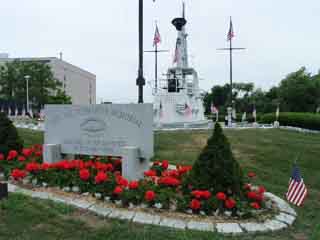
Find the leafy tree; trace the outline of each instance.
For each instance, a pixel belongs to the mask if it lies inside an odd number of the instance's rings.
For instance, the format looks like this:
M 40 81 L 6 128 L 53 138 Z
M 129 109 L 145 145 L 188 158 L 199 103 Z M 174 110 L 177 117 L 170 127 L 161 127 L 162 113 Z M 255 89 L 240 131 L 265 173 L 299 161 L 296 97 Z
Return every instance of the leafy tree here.
M 59 89 L 58 88 L 56 95 L 49 96 L 48 101 L 49 104 L 71 104 L 72 102 L 71 97 L 65 94 L 65 92 Z
M 290 74 L 284 79 L 281 82 L 279 88 L 279 94 L 282 110 L 290 112 L 314 112 L 317 107 L 320 97 L 320 79 L 319 74 L 314 76 L 307 72 L 305 67 L 303 67 L 297 71 Z
M 29 83 L 29 92 L 30 102 L 35 108 L 40 109 L 44 106 L 43 105 L 52 101 L 52 96 L 57 104 L 59 99 L 63 101 L 62 103 L 68 99 L 67 95 L 64 97 L 61 91 L 62 83 L 56 80 L 51 69 L 49 65 L 45 63 L 37 61 L 20 61 L 16 60 L 12 62 L 7 62 L 2 66 L 0 68 L 0 83 L 1 87 L 0 92 L 1 98 L 6 100 L 17 101 L 22 99 L 26 102 L 26 81 L 25 76 L 30 76 Z M 55 99 L 54 96 L 57 94 Z
M 216 122 L 213 134 L 208 140 L 206 147 L 202 151 L 195 163 L 191 172 L 188 179 L 192 184 L 193 188 L 201 190 L 205 190 L 209 189 L 211 191 L 217 192 L 221 191 L 231 193 L 229 194 L 241 195 L 241 187 L 243 183 L 243 177 L 242 172 L 238 163 L 234 158 L 228 140 L 224 134 L 220 125 Z

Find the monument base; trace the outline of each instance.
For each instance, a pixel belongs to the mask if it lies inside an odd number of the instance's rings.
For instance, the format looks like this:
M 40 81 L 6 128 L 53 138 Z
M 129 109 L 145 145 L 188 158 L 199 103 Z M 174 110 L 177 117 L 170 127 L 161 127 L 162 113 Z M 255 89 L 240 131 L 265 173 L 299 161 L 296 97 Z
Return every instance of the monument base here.
M 135 180 L 139 180 L 144 178 L 144 172 L 148 170 L 149 168 L 150 159 L 142 158 L 140 153 L 140 149 L 137 147 L 132 147 L 128 146 L 121 149 L 122 164 L 122 176 L 130 181 Z M 43 149 L 43 156 L 44 162 L 49 163 L 54 163 L 58 162 L 62 160 L 61 145 L 57 144 L 44 144 Z

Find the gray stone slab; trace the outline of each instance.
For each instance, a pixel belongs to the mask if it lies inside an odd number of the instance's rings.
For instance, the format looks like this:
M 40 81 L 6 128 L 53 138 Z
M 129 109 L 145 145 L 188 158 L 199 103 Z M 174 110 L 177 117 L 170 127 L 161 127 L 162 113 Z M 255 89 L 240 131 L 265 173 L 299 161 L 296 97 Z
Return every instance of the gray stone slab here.
M 112 209 L 110 208 L 105 207 L 98 205 L 95 204 L 95 205 L 90 206 L 88 209 L 88 210 L 93 212 L 98 215 L 103 217 L 107 217 L 112 211 Z
M 135 215 L 134 219 L 133 217 L 133 222 L 147 224 L 151 224 L 158 225 L 160 222 L 160 217 L 156 215 L 146 214 L 148 213 L 137 212 Z
M 274 218 L 279 221 L 280 221 L 289 225 L 292 225 L 296 218 L 296 217 L 289 214 L 283 213 L 281 213 Z
M 240 227 L 238 223 L 217 223 L 216 226 L 216 228 L 219 233 L 228 234 L 239 234 L 243 232 L 243 231 Z
M 12 192 L 13 193 L 19 190 L 20 188 L 17 186 L 13 184 L 9 183 L 8 184 L 8 192 Z
M 268 229 L 264 224 L 260 223 L 256 223 L 252 222 L 253 223 L 240 223 L 240 225 L 245 231 L 254 233 L 257 232 L 264 232 L 268 231 Z
M 71 203 L 74 206 L 78 208 L 85 209 L 87 209 L 95 203 L 92 203 L 84 200 L 78 199 L 73 199 Z
M 298 216 L 297 215 L 296 211 L 292 208 L 290 206 L 287 202 L 275 195 L 271 193 L 267 192 L 266 194 L 265 192 L 265 196 L 269 197 L 271 199 L 276 203 L 280 210 L 282 212 L 290 214 L 294 216 Z
M 185 229 L 187 226 L 187 222 L 179 219 L 165 218 L 163 218 L 160 222 L 160 224 L 158 225 L 163 226 L 177 228 L 181 229 Z
M 107 216 L 110 218 L 114 218 L 118 219 L 121 215 L 121 211 L 120 211 L 116 209 L 112 209 L 111 213 Z
M 287 227 L 288 226 L 284 223 L 276 220 L 266 220 L 268 221 L 264 222 L 265 227 L 266 227 L 272 231 L 275 231 L 283 229 Z
M 134 217 L 136 213 L 137 212 L 133 211 L 122 210 L 121 209 L 120 214 L 118 218 L 122 220 L 132 220 Z
M 193 230 L 204 231 L 208 231 L 213 232 L 215 228 L 214 229 L 214 224 L 212 223 L 207 222 L 193 221 L 189 221 L 187 224 L 187 228 Z
M 36 198 L 43 199 L 45 200 L 50 199 L 50 194 L 46 192 L 37 192 L 33 191 L 31 195 L 32 198 Z

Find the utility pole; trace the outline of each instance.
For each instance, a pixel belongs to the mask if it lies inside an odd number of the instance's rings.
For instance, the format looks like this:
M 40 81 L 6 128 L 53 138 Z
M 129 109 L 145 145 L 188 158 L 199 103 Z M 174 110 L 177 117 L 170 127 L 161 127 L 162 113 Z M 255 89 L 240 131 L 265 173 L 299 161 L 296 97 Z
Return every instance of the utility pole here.
M 136 80 L 136 84 L 138 87 L 138 103 L 143 103 L 143 87 L 145 84 L 145 80 L 143 76 L 143 0 L 139 0 L 139 61 L 138 76 Z

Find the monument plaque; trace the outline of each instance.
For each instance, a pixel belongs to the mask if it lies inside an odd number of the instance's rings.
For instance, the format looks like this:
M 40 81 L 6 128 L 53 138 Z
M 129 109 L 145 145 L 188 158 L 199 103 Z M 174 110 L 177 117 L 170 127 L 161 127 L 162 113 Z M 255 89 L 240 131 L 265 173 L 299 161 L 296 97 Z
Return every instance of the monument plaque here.
M 64 154 L 78 154 L 100 156 L 107 156 L 109 155 L 126 157 L 123 155 L 138 156 L 139 160 L 144 159 L 148 162 L 153 155 L 153 108 L 152 104 L 112 104 L 104 105 L 95 105 L 81 106 L 73 105 L 45 105 L 45 138 L 44 155 L 45 161 L 52 162 L 57 158 L 57 149 Z M 128 153 L 128 148 L 137 150 L 135 154 Z M 54 149 L 55 145 L 59 147 Z

